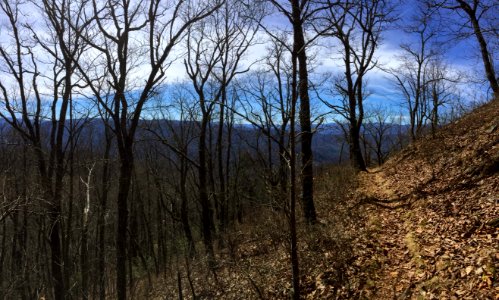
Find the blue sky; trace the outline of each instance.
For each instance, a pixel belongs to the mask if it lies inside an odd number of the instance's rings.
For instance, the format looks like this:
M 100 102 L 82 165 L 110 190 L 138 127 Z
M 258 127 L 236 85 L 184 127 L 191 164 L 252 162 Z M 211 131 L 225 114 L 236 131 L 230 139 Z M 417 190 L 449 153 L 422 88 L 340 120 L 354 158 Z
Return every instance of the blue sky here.
M 411 41 L 410 37 L 400 29 L 404 25 L 405 21 L 410 19 L 410 15 L 416 11 L 416 1 L 407 1 L 399 6 L 397 11 L 400 21 L 383 33 L 383 40 L 375 55 L 379 59 L 380 65 L 396 67 L 398 63 L 397 55 L 401 52 L 399 46 L 401 42 Z M 468 40 L 446 44 L 443 58 L 453 69 L 476 74 L 483 77 L 483 69 L 474 37 L 472 35 Z M 373 93 L 366 104 L 375 106 L 379 104 L 386 105 L 395 111 L 400 110 L 400 98 L 397 94 L 389 75 L 375 68 L 367 75 L 368 87 Z M 322 61 L 316 69 L 317 73 L 311 76 L 320 76 L 321 72 L 342 73 L 341 60 L 334 56 L 339 49 L 330 43 L 327 47 L 317 47 L 311 51 L 317 52 Z M 167 74 L 167 82 L 174 83 L 187 79 L 182 61 L 181 50 L 177 50 L 172 57 L 176 55 L 178 59 L 171 66 Z M 262 31 L 259 35 L 260 43 L 249 50 L 244 64 L 249 65 L 252 61 L 260 59 L 265 55 L 267 45 L 265 44 L 266 36 Z M 280 28 L 289 26 L 286 18 L 277 13 L 268 17 L 266 21 L 270 28 Z M 0 45 L 8 42 L 5 36 L 9 34 L 4 15 L 0 14 Z M 486 85 L 480 85 L 462 84 L 461 88 L 468 91 L 481 93 L 486 89 Z M 147 68 L 141 69 L 134 70 L 135 76 L 140 77 L 141 72 L 147 72 Z M 31 11 L 25 13 L 30 20 L 36 19 Z M 446 16 L 451 19 L 458 16 L 449 11 Z M 255 64 L 254 68 L 259 67 Z
M 398 17 L 398 21 L 390 24 L 388 29 L 382 33 L 382 41 L 375 55 L 378 59 L 380 66 L 396 68 L 400 62 L 399 57 L 403 52 L 400 47 L 400 43 L 415 43 L 414 38 L 402 29 L 412 18 L 417 11 L 418 1 L 401 1 L 393 15 Z M 440 48 L 442 52 L 442 59 L 452 72 L 460 72 L 468 74 L 475 79 L 485 79 L 479 50 L 474 36 L 461 40 L 450 40 L 451 37 L 448 32 L 440 37 L 440 41 L 448 40 Z M 378 69 L 374 69 L 366 76 L 369 90 L 373 93 L 366 104 L 371 103 L 377 107 L 379 103 L 390 106 L 394 110 L 401 110 L 401 101 L 398 90 L 394 87 L 392 76 Z M 342 73 L 341 60 L 337 53 L 340 49 L 330 42 L 319 41 L 327 47 L 317 47 L 311 50 L 318 53 L 322 63 L 316 68 L 317 73 L 325 72 L 332 73 Z M 480 99 L 486 94 L 488 88 L 487 81 L 480 84 L 463 79 L 463 83 L 456 86 L 465 97 Z M 266 19 L 269 28 L 288 29 L 290 24 L 287 19 L 279 13 L 275 13 Z M 449 11 L 442 11 L 446 22 L 453 22 L 460 25 L 462 20 L 456 13 Z M 265 45 L 258 45 L 250 53 L 249 60 L 256 59 L 264 52 Z M 493 53 L 497 64 L 498 53 Z M 451 26 L 445 25 L 447 30 Z

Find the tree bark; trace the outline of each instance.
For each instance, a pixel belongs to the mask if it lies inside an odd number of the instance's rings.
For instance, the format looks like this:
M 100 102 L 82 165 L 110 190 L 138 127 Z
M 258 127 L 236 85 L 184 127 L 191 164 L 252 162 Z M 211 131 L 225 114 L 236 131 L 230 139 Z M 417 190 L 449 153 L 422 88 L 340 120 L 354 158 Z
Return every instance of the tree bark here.
M 289 217 L 290 239 L 290 260 L 292 271 L 292 285 L 293 289 L 292 294 L 292 299 L 299 300 L 300 296 L 300 282 L 299 261 L 297 245 L 296 218 L 296 170 L 296 133 L 295 126 L 296 104 L 298 96 L 297 93 L 297 49 L 294 47 L 292 55 L 292 82 L 291 86 L 292 90 L 292 94 L 290 120 L 290 160 L 289 164 L 290 168 L 290 180 Z M 296 6 L 298 1 L 293 2 Z M 292 9 L 295 9 L 294 4 Z
M 365 171 L 366 167 L 364 158 L 362 154 L 360 140 L 360 128 L 358 128 L 357 123 L 356 121 L 354 125 L 351 121 L 350 128 L 350 139 L 351 139 L 349 144 L 350 148 L 350 155 L 351 163 L 354 168 L 359 171 Z
M 482 30 L 477 18 L 475 10 L 471 8 L 469 4 L 462 0 L 458 0 L 458 2 L 465 13 L 468 14 L 471 23 L 473 27 L 473 30 L 480 48 L 481 55 L 485 70 L 487 79 L 493 92 L 494 99 L 499 100 L 499 85 L 496 76 L 493 63 L 492 58 L 488 50 L 487 43 L 483 35 Z
M 116 239 L 116 259 L 117 267 L 116 271 L 117 275 L 117 295 L 119 300 L 127 300 L 127 267 L 126 269 L 127 255 L 128 215 L 128 199 L 132 173 L 133 169 L 133 156 L 131 147 L 131 146 L 124 149 L 120 149 L 121 154 L 120 159 L 121 166 L 120 167 L 119 182 L 117 203 L 118 217 L 118 223 Z
M 301 133 L 301 155 L 302 169 L 301 173 L 302 185 L 302 204 L 306 221 L 310 224 L 315 224 L 317 217 L 314 202 L 313 165 L 312 142 L 313 137 L 310 118 L 310 100 L 308 90 L 308 80 L 307 59 L 305 47 L 305 41 L 303 31 L 303 26 L 301 18 L 301 10 L 299 0 L 292 0 L 292 7 L 293 26 L 294 40 L 294 50 L 296 53 L 298 64 L 299 85 L 298 88 L 300 100 L 300 106 L 299 117 Z
M 198 174 L 199 178 L 199 198 L 202 210 L 202 224 L 203 240 L 206 253 L 211 261 L 213 257 L 212 233 L 211 231 L 213 219 L 213 210 L 208 196 L 207 183 L 208 185 L 207 174 L 206 142 L 207 127 L 208 125 L 208 116 L 203 116 L 198 148 L 199 162 Z M 204 100 L 202 104 L 204 106 Z
M 186 190 L 187 182 L 187 178 L 188 172 L 186 159 L 182 157 L 181 160 L 181 172 L 180 189 L 181 205 L 180 214 L 183 230 L 188 243 L 188 252 L 190 257 L 193 257 L 196 253 L 194 241 L 191 229 L 189 222 L 188 209 L 188 205 L 187 188 Z M 184 153 L 187 153 L 187 149 L 184 149 Z
M 107 207 L 109 187 L 110 161 L 110 157 L 112 138 L 110 128 L 105 123 L 105 147 L 103 157 L 101 185 L 102 193 L 100 199 L 100 209 L 97 223 L 98 225 L 98 274 L 99 296 L 99 300 L 105 300 L 106 294 L 106 261 L 105 254 L 106 228 L 105 219 Z

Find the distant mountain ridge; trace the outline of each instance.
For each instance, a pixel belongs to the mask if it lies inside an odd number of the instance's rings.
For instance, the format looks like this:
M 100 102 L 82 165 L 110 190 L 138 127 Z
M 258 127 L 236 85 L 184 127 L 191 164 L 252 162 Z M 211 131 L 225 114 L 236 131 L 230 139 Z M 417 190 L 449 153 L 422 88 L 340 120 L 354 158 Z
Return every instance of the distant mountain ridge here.
M 348 148 L 341 125 L 336 123 L 326 123 L 319 126 L 314 134 L 313 143 L 314 164 L 328 164 L 340 162 L 344 162 L 348 160 Z M 191 126 L 191 130 L 195 131 L 198 125 L 196 121 L 190 121 L 168 120 L 164 119 L 162 120 L 142 120 L 137 133 L 137 138 L 142 141 L 150 139 L 151 141 L 158 138 L 150 134 L 150 130 L 156 130 L 163 136 L 167 138 L 172 136 L 171 129 L 179 131 L 182 126 L 187 127 Z M 99 118 L 90 118 L 88 119 L 74 119 L 73 123 L 77 131 L 78 137 L 83 145 L 101 145 L 104 138 L 104 121 Z M 250 143 L 248 146 L 252 146 L 251 141 L 257 134 L 259 130 L 257 126 L 250 124 L 234 124 L 233 131 L 233 139 L 239 144 Z M 384 124 L 388 128 L 386 132 L 386 140 L 387 148 L 401 132 L 406 132 L 408 128 L 407 125 L 393 124 Z M 0 119 L 0 126 L 4 136 L 8 131 L 9 126 L 5 120 Z M 42 124 L 42 128 L 46 133 L 50 129 L 51 123 L 45 120 Z M 216 131 L 218 123 L 212 122 L 211 127 Z M 194 138 L 190 145 L 195 148 L 196 142 Z M 68 119 L 66 127 L 68 131 L 70 122 Z M 370 125 L 377 126 L 376 122 Z

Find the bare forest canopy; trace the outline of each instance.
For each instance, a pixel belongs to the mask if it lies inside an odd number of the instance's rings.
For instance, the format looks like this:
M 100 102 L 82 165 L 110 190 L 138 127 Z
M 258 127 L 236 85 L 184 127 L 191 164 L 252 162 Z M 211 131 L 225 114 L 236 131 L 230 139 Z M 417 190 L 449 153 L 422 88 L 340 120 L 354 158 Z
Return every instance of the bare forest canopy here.
M 304 254 L 299 238 L 305 227 L 312 232 L 321 226 L 321 204 L 316 205 L 318 171 L 326 165 L 350 165 L 354 173 L 385 162 L 388 156 L 429 135 L 435 136 L 439 129 L 479 104 L 499 97 L 497 78 L 497 2 L 490 0 L 424 0 L 414 1 L 386 0 L 208 0 L 147 1 L 131 0 L 0 0 L 0 299 L 127 299 L 141 296 L 139 286 L 147 282 L 149 289 L 161 274 L 177 281 L 180 300 L 187 281 L 195 298 L 190 263 L 204 262 L 207 276 L 215 276 L 224 253 L 231 250 L 233 240 L 228 237 L 242 224 L 255 225 L 257 214 L 276 214 L 285 221 L 289 285 L 282 294 L 297 300 L 302 292 L 300 261 Z M 349 193 L 338 187 L 338 200 Z

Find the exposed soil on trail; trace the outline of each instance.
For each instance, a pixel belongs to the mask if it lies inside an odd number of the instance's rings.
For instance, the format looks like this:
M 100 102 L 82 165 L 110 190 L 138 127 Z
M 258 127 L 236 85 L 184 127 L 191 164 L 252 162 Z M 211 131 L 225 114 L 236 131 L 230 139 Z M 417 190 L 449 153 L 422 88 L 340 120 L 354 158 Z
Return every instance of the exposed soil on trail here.
M 365 283 L 357 295 L 369 299 L 499 299 L 499 100 L 480 108 L 461 119 L 443 128 L 434 136 L 429 136 L 411 145 L 382 166 L 359 175 L 359 186 L 356 197 L 367 206 L 368 218 L 364 240 L 368 247 L 359 244 L 358 260 L 356 264 L 364 266 L 359 275 Z

